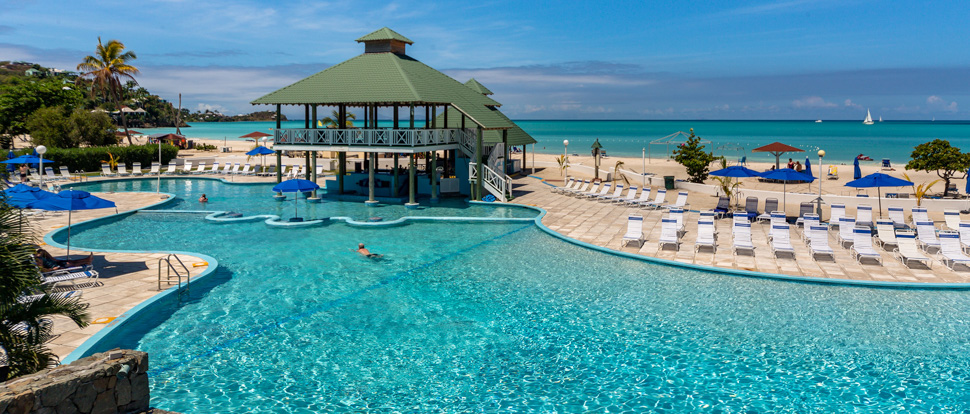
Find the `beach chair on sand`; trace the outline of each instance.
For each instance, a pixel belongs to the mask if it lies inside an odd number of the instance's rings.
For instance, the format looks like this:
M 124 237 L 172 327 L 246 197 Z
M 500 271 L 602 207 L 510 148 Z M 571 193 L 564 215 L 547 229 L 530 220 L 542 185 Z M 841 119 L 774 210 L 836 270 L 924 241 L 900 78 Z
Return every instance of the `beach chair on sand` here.
M 917 233 L 919 242 L 924 251 L 928 253 L 933 253 L 940 250 L 940 243 L 936 235 L 936 230 L 931 221 L 917 221 L 916 224 Z
M 870 205 L 861 204 L 857 206 L 856 219 L 856 226 L 860 226 L 871 227 L 873 219 L 872 218 L 872 206 Z
M 882 258 L 880 254 L 872 248 L 872 235 L 871 230 L 867 227 L 857 227 L 853 229 L 854 236 L 853 239 L 853 245 L 851 249 L 851 253 L 858 262 L 862 264 L 862 259 L 866 258 L 876 260 L 881 266 L 882 262 Z
M 175 174 L 177 169 L 177 164 L 175 160 L 171 160 L 164 171 L 163 170 L 163 174 L 169 175 L 171 174 Z
M 623 236 L 622 243 L 624 246 L 632 242 L 637 243 L 638 247 L 642 246 L 644 242 L 643 227 L 643 216 L 632 215 L 628 217 L 628 225 L 626 234 Z
M 921 262 L 928 267 L 932 266 L 931 259 L 919 251 L 916 240 L 916 234 L 911 231 L 901 231 L 896 233 L 898 247 L 894 252 L 894 256 L 906 266 L 910 266 L 908 262 L 915 261 Z
M 939 235 L 940 237 L 942 262 L 953 271 L 955 265 L 961 264 L 970 269 L 970 258 L 964 253 L 960 243 L 960 237 L 958 232 L 952 231 L 942 231 Z
M 839 244 L 843 247 L 848 248 L 853 242 L 854 233 L 852 231 L 855 227 L 855 218 L 842 217 L 839 221 L 839 225 L 838 240 Z
M 194 171 L 195 174 L 201 174 L 205 173 L 206 162 L 203 161 L 202 163 L 201 161 Z
M 641 204 L 641 207 L 659 208 L 665 202 L 666 194 L 666 189 L 658 189 L 654 201 Z
M 143 174 L 142 167 L 140 162 L 134 162 L 132 168 L 132 172 L 131 172 L 133 176 L 139 176 Z
M 701 247 L 706 247 L 710 248 L 712 252 L 716 252 L 716 241 L 714 220 L 704 218 L 698 221 L 697 239 L 696 239 L 694 248 L 696 253 Z
M 881 169 L 884 170 L 888 170 L 890 171 L 895 170 L 892 167 L 890 159 L 886 158 L 884 158 L 883 160 L 882 158 Z
M 946 209 L 944 212 L 945 226 L 950 230 L 959 231 L 959 226 L 961 222 L 961 216 L 959 210 Z
M 828 169 L 827 175 L 827 179 L 833 180 L 837 180 L 839 178 L 838 174 L 838 170 L 837 166 L 831 165 L 830 165 Z
M 925 222 L 927 221 L 932 222 L 928 216 L 928 209 L 919 207 L 915 207 L 911 209 L 911 218 L 914 228 L 917 221 L 921 221 Z
M 795 257 L 795 251 L 790 241 L 790 227 L 786 222 L 781 224 L 772 224 L 771 229 L 771 249 L 774 256 L 778 257 L 779 253 L 783 253 L 791 256 L 793 260 Z
M 889 218 L 893 223 L 894 228 L 910 228 L 906 223 L 903 207 L 888 207 L 888 214 Z
M 113 177 L 119 175 L 116 173 L 112 172 L 109 165 L 105 163 L 101 163 L 101 173 L 100 175 L 104 177 Z
M 837 227 L 840 223 L 841 218 L 846 217 L 845 212 L 845 204 L 831 204 L 830 214 L 829 225 Z
M 771 221 L 771 212 L 778 211 L 778 206 L 779 204 L 777 198 L 766 198 L 765 202 L 765 206 L 764 213 L 758 215 L 756 218 L 759 221 Z
M 885 251 L 891 251 L 897 248 L 897 240 L 892 221 L 887 219 L 879 219 L 876 224 L 876 243 L 882 247 Z
M 814 260 L 818 260 L 818 256 L 829 256 L 833 261 L 835 260 L 834 251 L 829 245 L 828 240 L 828 232 L 825 226 L 814 224 L 806 224 L 809 235 L 809 245 L 812 257 Z
M 687 208 L 690 206 L 687 202 L 689 195 L 687 191 L 679 191 L 676 200 L 671 204 L 667 204 L 662 207 L 666 209 L 677 208 Z
M 161 167 L 159 162 L 152 162 L 151 167 L 149 174 L 152 175 L 157 175 L 160 173 L 160 169 Z
M 626 201 L 627 204 L 634 205 L 639 205 L 643 203 L 649 202 L 649 200 L 651 193 L 651 187 L 644 187 L 640 194 L 640 195 L 637 199 L 633 200 Z
M 718 202 L 713 211 L 716 218 L 721 218 L 727 215 L 730 210 L 730 198 L 726 196 L 719 196 Z
M 668 246 L 673 246 L 675 250 L 679 250 L 680 241 L 679 238 L 678 224 L 676 220 L 672 218 L 663 218 L 661 221 L 661 235 L 659 241 L 659 246 L 661 250 L 665 249 Z
M 751 226 L 750 222 L 744 221 L 735 221 L 733 227 L 733 245 L 732 243 L 733 254 L 736 255 L 741 251 L 745 251 L 753 255 L 755 248 L 751 240 Z
M 621 197 L 624 187 L 621 185 L 614 185 L 612 193 L 608 193 L 596 196 L 599 201 L 607 201 L 612 202 L 612 201 Z
M 616 198 L 611 202 L 616 203 L 628 203 L 636 199 L 636 195 L 638 188 L 637 186 L 630 186 L 626 196 Z

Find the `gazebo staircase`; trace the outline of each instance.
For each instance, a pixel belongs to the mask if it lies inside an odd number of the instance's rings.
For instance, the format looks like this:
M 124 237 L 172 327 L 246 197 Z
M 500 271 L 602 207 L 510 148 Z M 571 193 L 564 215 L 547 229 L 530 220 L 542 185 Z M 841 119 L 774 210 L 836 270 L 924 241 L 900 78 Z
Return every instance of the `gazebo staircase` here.
M 496 145 L 483 147 L 483 151 L 488 152 L 489 156 L 486 164 L 482 166 L 483 174 L 483 187 L 497 199 L 503 202 L 509 201 L 512 197 L 511 191 L 512 187 L 511 179 L 497 166 L 498 155 L 503 154 L 502 143 Z M 469 165 L 469 182 L 473 182 L 478 178 L 477 173 L 476 162 L 474 162 L 475 146 L 475 137 L 471 134 L 461 134 L 459 138 L 459 146 L 464 154 L 474 160 Z

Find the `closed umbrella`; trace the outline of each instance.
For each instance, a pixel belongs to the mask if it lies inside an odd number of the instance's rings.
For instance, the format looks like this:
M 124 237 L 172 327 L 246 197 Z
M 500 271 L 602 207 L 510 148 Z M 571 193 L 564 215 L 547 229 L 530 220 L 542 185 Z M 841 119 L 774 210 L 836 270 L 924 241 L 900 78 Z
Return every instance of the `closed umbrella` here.
M 6 168 L 7 173 L 15 171 L 16 167 L 12 164 L 7 164 Z M 7 155 L 7 159 L 11 159 L 16 158 L 16 157 L 15 153 L 11 150 L 9 150 Z
M 69 217 L 67 247 L 67 255 L 69 259 L 70 253 L 71 221 L 72 220 L 71 213 L 76 210 L 85 210 L 107 208 L 116 206 L 114 202 L 94 196 L 85 191 L 75 190 L 64 190 L 56 194 L 27 204 L 29 208 L 40 209 L 50 211 L 69 211 Z
M 969 196 L 970 194 L 970 169 L 968 169 L 967 174 L 968 179 L 967 180 L 965 191 Z
M 273 191 L 282 193 L 291 192 L 299 194 L 300 193 L 313 191 L 319 189 L 319 185 L 311 181 L 302 179 L 292 179 L 281 182 L 272 188 Z M 293 221 L 302 221 L 298 216 L 298 195 L 295 195 L 294 205 L 295 203 L 295 216 Z
M 854 168 L 853 179 L 856 180 L 861 178 L 862 177 L 861 170 L 858 157 L 854 160 Z
M 811 182 L 816 179 L 813 177 L 789 168 L 785 168 L 783 169 L 778 169 L 765 172 L 758 175 L 763 178 L 783 181 L 783 206 L 787 207 L 787 181 Z
M 807 156 L 806 158 L 805 167 L 803 173 L 809 176 L 813 176 L 810 160 Z
M 848 182 L 845 186 L 857 188 L 877 188 L 877 193 L 879 201 L 880 217 L 882 219 L 881 196 L 880 187 L 887 187 L 912 186 L 912 182 L 894 177 L 881 173 L 877 172 L 855 180 Z

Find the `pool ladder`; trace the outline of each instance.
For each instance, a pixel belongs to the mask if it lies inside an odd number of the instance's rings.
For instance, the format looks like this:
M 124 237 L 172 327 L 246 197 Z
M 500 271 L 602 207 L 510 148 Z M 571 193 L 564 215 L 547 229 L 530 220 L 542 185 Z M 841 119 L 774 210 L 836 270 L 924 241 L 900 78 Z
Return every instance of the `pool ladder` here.
M 181 292 L 183 288 L 182 278 L 185 277 L 185 288 L 187 289 L 191 278 L 189 270 L 177 255 L 173 254 L 169 254 L 166 256 L 158 259 L 158 290 L 162 290 L 161 286 L 163 281 L 162 272 L 163 267 L 162 263 L 165 263 L 166 274 L 165 281 L 168 285 L 172 285 L 172 279 L 177 279 L 178 291 Z M 184 274 L 178 270 L 172 262 L 173 258 L 181 267 L 184 272 Z

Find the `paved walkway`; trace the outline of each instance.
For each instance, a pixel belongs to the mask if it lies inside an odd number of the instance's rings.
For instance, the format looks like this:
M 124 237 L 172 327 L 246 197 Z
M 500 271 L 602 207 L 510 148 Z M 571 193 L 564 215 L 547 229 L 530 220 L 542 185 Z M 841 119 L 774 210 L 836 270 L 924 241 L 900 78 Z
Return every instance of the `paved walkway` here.
M 552 193 L 549 186 L 535 178 L 523 177 L 513 181 L 517 198 L 513 202 L 538 206 L 549 212 L 542 221 L 549 228 L 571 238 L 615 250 L 687 263 L 728 268 L 806 277 L 894 282 L 955 283 L 970 283 L 970 269 L 959 266 L 955 272 L 943 266 L 935 255 L 932 269 L 914 263 L 912 268 L 905 266 L 890 253 L 876 247 L 882 254 L 883 264 L 861 264 L 850 256 L 849 250 L 839 247 L 836 231 L 829 231 L 830 246 L 836 251 L 835 261 L 825 258 L 816 261 L 811 258 L 809 247 L 800 240 L 800 230 L 792 230 L 792 243 L 796 252 L 794 259 L 789 255 L 774 257 L 767 239 L 769 225 L 760 223 L 752 223 L 752 241 L 756 247 L 754 256 L 734 255 L 732 248 L 732 221 L 728 219 L 715 220 L 718 236 L 716 253 L 706 249 L 696 253 L 693 248 L 696 237 L 697 211 L 714 208 L 717 197 L 701 194 L 690 194 L 689 199 L 690 208 L 696 211 L 685 216 L 686 230 L 679 250 L 659 248 L 661 210 L 642 209 Z M 639 249 L 634 243 L 623 247 L 622 242 L 629 215 L 642 215 L 644 219 L 644 233 L 646 241 Z

